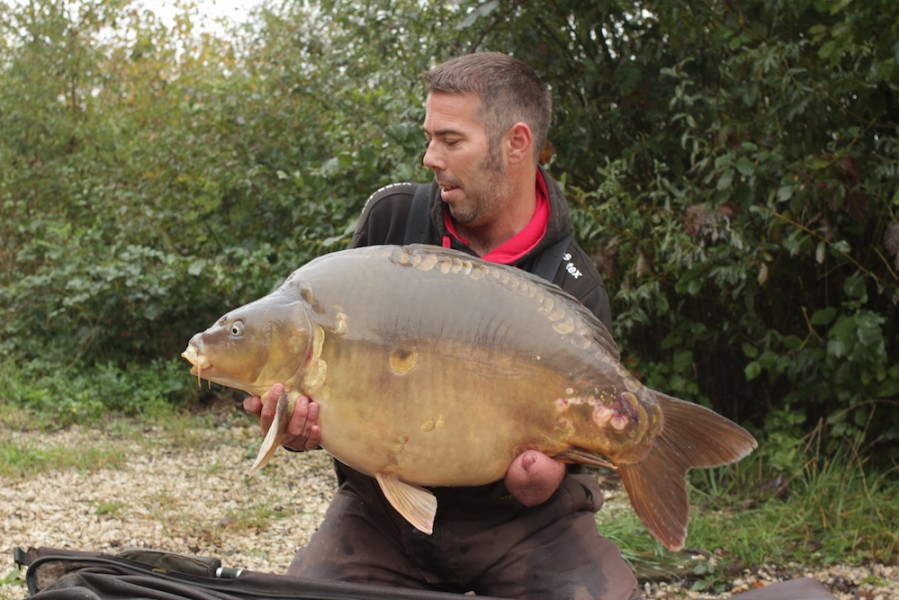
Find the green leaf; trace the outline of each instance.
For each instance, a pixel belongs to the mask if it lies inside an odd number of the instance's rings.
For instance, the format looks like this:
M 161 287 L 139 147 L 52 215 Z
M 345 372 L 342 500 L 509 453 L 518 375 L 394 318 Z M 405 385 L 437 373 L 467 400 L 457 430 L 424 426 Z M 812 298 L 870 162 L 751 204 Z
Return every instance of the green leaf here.
M 337 157 L 332 157 L 322 162 L 320 169 L 321 174 L 327 177 L 331 176 L 335 174 L 339 171 L 340 167 L 340 159 Z
M 790 350 L 795 350 L 801 347 L 803 343 L 803 340 L 797 336 L 793 335 L 787 335 L 782 339 L 784 346 Z
M 819 58 L 824 60 L 828 60 L 836 51 L 836 44 L 833 40 L 829 40 L 824 43 L 820 46 L 818 53 Z
M 193 276 L 197 276 L 203 273 L 206 267 L 206 261 L 202 258 L 191 263 L 188 269 L 188 273 Z
M 854 276 L 853 277 L 849 277 L 844 281 L 843 288 L 844 293 L 851 298 L 861 298 L 865 296 L 867 292 L 864 282 L 861 278 Z
M 815 311 L 810 318 L 810 323 L 813 325 L 825 325 L 830 323 L 835 317 L 837 313 L 837 309 L 833 307 L 826 307 L 826 308 Z
M 780 187 L 777 191 L 776 197 L 779 202 L 784 202 L 789 200 L 793 197 L 794 190 L 793 186 L 786 185 Z
M 836 358 L 842 358 L 846 356 L 848 352 L 847 345 L 843 339 L 833 339 L 828 341 L 827 346 L 828 354 Z
M 722 173 L 717 182 L 716 187 L 717 190 L 722 191 L 728 189 L 732 186 L 734 175 L 734 169 L 727 169 Z
M 747 364 L 744 369 L 744 374 L 747 380 L 750 381 L 756 379 L 762 373 L 762 369 L 761 365 L 756 360 Z
M 744 176 L 752 176 L 755 172 L 756 166 L 753 161 L 746 157 L 740 157 L 736 163 L 736 167 L 740 174 Z

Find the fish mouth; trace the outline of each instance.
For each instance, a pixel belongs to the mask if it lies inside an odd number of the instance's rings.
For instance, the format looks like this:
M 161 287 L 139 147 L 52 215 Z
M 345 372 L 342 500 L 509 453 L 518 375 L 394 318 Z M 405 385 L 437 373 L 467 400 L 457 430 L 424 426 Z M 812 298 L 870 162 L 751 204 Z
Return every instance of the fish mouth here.
M 212 360 L 200 352 L 199 345 L 191 342 L 181 356 L 190 362 L 192 366 L 190 373 L 197 376 L 198 385 L 202 385 L 202 378 L 210 382 L 245 391 L 254 395 L 259 395 L 260 392 L 248 391 L 242 382 L 223 372 L 213 364 Z
M 184 352 L 182 352 L 181 356 L 191 363 L 192 367 L 190 373 L 197 376 L 199 382 L 204 371 L 209 372 L 212 368 L 212 362 L 205 356 L 201 355 L 194 343 L 190 343 Z

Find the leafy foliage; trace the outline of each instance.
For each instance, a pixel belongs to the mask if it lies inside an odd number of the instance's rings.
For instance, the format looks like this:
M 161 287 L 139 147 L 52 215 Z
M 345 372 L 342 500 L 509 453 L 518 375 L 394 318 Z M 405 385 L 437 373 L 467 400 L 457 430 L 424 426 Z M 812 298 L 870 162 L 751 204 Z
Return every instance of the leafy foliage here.
M 646 383 L 707 404 L 742 420 L 753 417 L 769 433 L 795 440 L 821 419 L 830 426 L 832 452 L 846 438 L 877 444 L 894 461 L 899 423 L 894 409 L 899 393 L 899 325 L 895 317 L 899 300 L 899 197 L 894 186 L 899 169 L 896 35 L 899 13 L 891 2 L 856 4 L 804 1 L 791 3 L 670 2 L 596 3 L 588 10 L 561 1 L 536 14 L 515 3 L 499 3 L 492 23 L 501 39 L 548 75 L 559 98 L 554 169 L 569 174 L 580 240 L 590 246 L 614 296 L 616 336 Z M 516 12 L 520 20 L 503 20 L 506 10 Z M 525 45 L 516 42 L 528 34 L 538 37 Z
M 810 429 L 824 423 L 830 452 L 849 441 L 887 465 L 896 460 L 899 390 L 899 191 L 898 17 L 895 2 L 628 1 L 527 3 L 511 0 L 423 3 L 416 0 L 263 4 L 246 21 L 222 33 L 200 33 L 188 6 L 171 26 L 124 0 L 35 1 L 0 8 L 0 190 L 0 352 L 10 401 L 44 407 L 75 406 L 92 413 L 150 388 L 166 399 L 179 397 L 166 366 L 190 337 L 230 307 L 260 296 L 309 258 L 344 246 L 366 196 L 388 182 L 429 178 L 420 166 L 422 97 L 418 75 L 436 61 L 483 48 L 510 52 L 535 66 L 552 86 L 556 106 L 550 169 L 568 187 L 577 236 L 591 251 L 613 295 L 615 333 L 631 366 L 649 385 L 706 404 L 748 423 L 772 441 L 772 465 L 795 470 L 791 452 Z M 53 384 L 62 373 L 87 373 L 116 391 L 94 401 Z M 165 372 L 158 387 L 137 374 Z
M 58 364 L 35 360 L 18 367 L 10 361 L 0 365 L 0 384 L 14 407 L 29 410 L 29 415 L 24 421 L 29 426 L 57 428 L 76 423 L 97 422 L 110 414 L 147 417 L 169 414 L 174 406 L 185 408 L 197 404 L 203 391 L 196 386 L 196 382 L 186 378 L 181 360 L 158 359 L 150 363 L 119 365 L 112 362 L 97 364 L 85 369 L 66 368 Z M 36 412 L 42 418 L 34 419 L 30 412 Z

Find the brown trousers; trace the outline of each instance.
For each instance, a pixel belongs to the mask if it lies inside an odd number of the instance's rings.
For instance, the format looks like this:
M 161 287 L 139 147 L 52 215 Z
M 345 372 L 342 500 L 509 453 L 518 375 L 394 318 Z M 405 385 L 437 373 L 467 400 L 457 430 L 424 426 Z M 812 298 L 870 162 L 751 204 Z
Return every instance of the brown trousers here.
M 351 471 L 337 493 L 318 532 L 298 552 L 288 570 L 289 575 L 372 584 L 519 599 L 632 600 L 642 598 L 638 582 L 614 545 L 597 533 L 594 514 L 602 504 L 602 494 L 592 475 L 568 474 L 557 492 L 545 504 L 527 509 L 510 497 L 501 482 L 476 488 L 435 488 L 439 504 L 433 534 L 429 536 L 417 531 L 391 508 L 372 479 Z

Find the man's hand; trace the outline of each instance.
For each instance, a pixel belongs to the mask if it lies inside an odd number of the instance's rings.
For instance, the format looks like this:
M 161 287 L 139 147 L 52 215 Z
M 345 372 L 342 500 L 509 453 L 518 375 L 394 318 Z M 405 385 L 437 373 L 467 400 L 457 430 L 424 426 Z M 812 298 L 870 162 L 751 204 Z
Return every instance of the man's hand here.
M 529 507 L 538 505 L 549 499 L 560 485 L 566 474 L 566 468 L 564 464 L 536 450 L 527 450 L 517 457 L 508 469 L 504 482 L 510 493 L 522 504 Z
M 319 411 L 319 405 L 305 396 L 301 396 L 297 401 L 284 438 L 281 442 L 282 446 L 295 451 L 304 451 L 316 448 L 320 445 L 321 433 L 317 422 Z M 272 423 L 277 403 L 284 391 L 284 386 L 276 383 L 263 398 L 256 396 L 246 397 L 243 402 L 244 409 L 251 414 L 259 416 L 261 429 L 264 437 Z

